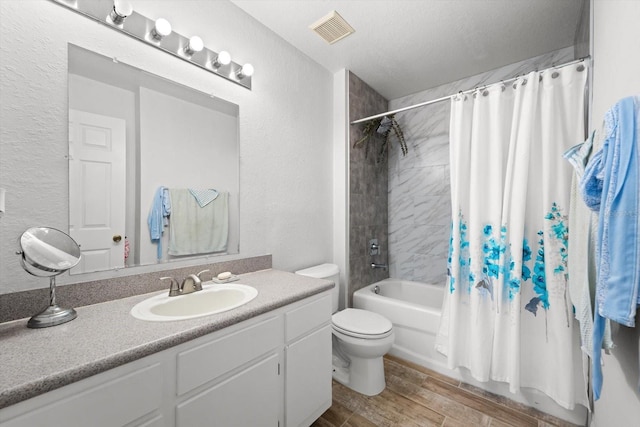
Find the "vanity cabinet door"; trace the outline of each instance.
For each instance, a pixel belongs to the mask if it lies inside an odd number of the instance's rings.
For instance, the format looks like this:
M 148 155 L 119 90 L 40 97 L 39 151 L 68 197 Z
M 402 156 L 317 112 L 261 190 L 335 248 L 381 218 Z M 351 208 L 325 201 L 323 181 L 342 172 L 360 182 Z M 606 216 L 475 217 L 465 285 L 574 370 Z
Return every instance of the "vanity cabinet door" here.
M 155 412 L 157 414 L 152 423 L 147 421 L 147 425 L 163 425 L 162 415 L 157 413 L 161 411 L 163 386 L 163 364 L 158 363 L 140 368 L 147 361 L 143 359 L 109 371 L 20 403 L 8 409 L 15 410 L 19 409 L 22 414 L 10 419 L 6 411 L 0 412 L 0 427 L 45 427 L 54 426 L 77 427 L 111 427 L 124 426 Z
M 285 382 L 285 421 L 287 427 L 309 426 L 314 421 L 327 409 L 331 406 L 332 394 L 331 382 L 332 378 L 331 326 L 327 325 L 287 346 L 285 350 L 286 363 Z
M 281 389 L 279 377 L 279 354 L 272 355 L 214 386 L 178 405 L 176 409 L 176 427 L 219 427 L 278 426 L 281 401 Z

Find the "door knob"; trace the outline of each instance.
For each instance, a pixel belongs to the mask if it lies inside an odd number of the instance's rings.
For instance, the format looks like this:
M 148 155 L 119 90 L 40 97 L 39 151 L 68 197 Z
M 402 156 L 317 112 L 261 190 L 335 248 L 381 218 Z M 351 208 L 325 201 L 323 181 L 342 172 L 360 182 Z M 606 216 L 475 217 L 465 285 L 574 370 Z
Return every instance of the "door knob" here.
M 114 235 L 112 239 L 113 239 L 114 242 L 119 243 L 122 239 L 121 235 Z

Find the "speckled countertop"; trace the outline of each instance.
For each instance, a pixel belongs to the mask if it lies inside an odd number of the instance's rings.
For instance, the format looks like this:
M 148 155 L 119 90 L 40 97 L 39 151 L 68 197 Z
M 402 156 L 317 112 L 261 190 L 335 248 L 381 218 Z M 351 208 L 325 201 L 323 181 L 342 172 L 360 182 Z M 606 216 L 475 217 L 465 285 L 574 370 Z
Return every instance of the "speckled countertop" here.
M 78 318 L 63 325 L 40 329 L 27 329 L 26 324 L 28 318 L 0 324 L 0 409 L 5 407 L 124 364 L 202 336 L 332 288 L 332 282 L 275 270 L 264 270 L 241 275 L 238 282 L 255 287 L 259 292 L 257 297 L 249 303 L 230 311 L 194 319 L 169 322 L 152 322 L 139 320 L 130 315 L 131 308 L 139 302 L 158 292 L 130 297 L 88 306 L 76 308 Z

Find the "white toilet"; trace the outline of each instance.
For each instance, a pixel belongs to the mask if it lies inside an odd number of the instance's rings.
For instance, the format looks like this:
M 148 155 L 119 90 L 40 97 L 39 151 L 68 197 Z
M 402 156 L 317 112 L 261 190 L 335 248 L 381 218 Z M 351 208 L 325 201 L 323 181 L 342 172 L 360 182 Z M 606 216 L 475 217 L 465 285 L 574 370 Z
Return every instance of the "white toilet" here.
M 296 274 L 333 281 L 336 285 L 333 290 L 333 312 L 332 321 L 333 343 L 333 378 L 351 389 L 363 394 L 371 396 L 381 393 L 385 387 L 383 357 L 391 348 L 394 341 L 394 334 L 391 322 L 380 314 L 364 310 L 349 308 L 338 312 L 338 304 L 340 292 L 339 283 L 339 270 L 336 264 L 324 264 L 297 271 Z

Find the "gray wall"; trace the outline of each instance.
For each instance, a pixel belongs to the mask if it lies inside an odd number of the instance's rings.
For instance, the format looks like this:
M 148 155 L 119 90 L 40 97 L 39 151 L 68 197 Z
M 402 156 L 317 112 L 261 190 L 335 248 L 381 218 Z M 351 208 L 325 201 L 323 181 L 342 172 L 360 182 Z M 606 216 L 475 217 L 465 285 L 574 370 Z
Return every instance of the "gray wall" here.
M 576 31 L 574 40 L 575 58 L 582 58 L 590 55 L 590 36 L 591 28 L 590 24 L 591 0 L 583 0 L 583 2 L 581 14 Z
M 353 144 L 362 137 L 363 124 L 350 126 L 349 142 L 350 146 L 349 177 L 349 286 L 348 299 L 350 307 L 353 292 L 370 284 L 388 277 L 388 270 L 371 269 L 370 264 L 374 261 L 378 263 L 387 263 L 388 250 L 387 239 L 387 215 L 388 207 L 387 188 L 388 184 L 387 157 L 377 163 L 377 150 L 383 139 L 375 135 L 369 142 L 369 149 L 366 157 L 364 147 L 353 148 Z M 349 121 L 355 120 L 387 111 L 388 102 L 353 73 L 349 73 Z M 369 256 L 368 245 L 369 239 L 378 238 L 381 249 L 381 254 L 374 257 Z

